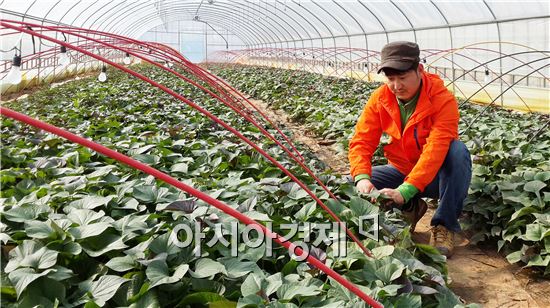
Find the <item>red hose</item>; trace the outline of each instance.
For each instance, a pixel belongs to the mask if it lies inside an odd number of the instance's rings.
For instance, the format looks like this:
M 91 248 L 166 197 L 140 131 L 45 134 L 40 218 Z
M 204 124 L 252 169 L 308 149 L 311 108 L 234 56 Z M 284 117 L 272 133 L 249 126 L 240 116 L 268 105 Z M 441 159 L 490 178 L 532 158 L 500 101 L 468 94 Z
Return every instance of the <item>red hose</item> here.
M 262 230 L 266 237 L 272 238 L 278 243 L 288 249 L 292 254 L 293 250 L 298 256 L 302 256 L 304 252 L 301 248 L 296 246 L 288 241 L 285 241 L 283 237 L 268 229 L 263 225 L 248 217 L 220 201 L 175 179 L 167 174 L 133 159 L 127 156 L 99 144 L 71 133 L 65 130 L 25 115 L 1 106 L 0 114 L 54 134 L 81 145 L 125 164 L 131 167 L 142 171 L 155 177 L 160 180 L 202 200 L 224 212 L 234 217 L 247 225 L 254 225 L 258 227 Z M 356 286 L 315 258 L 308 254 L 307 258 L 307 262 L 318 268 L 369 304 L 373 307 L 383 307 L 380 303 L 373 299 L 363 292 Z
M 208 111 L 167 87 L 144 76 L 126 67 L 85 50 L 79 47 L 63 41 L 58 40 L 22 27 L 18 27 L 5 23 L 3 20 L 0 24 L 5 27 L 12 29 L 16 29 L 22 32 L 33 35 L 70 48 L 87 55 L 102 61 L 146 82 L 162 90 L 200 112 L 232 133 L 249 145 L 266 158 L 296 183 L 326 212 L 345 230 L 347 235 L 361 248 L 366 255 L 372 257 L 372 254 L 344 223 L 340 220 L 338 216 L 327 207 L 310 189 L 293 174 L 280 163 L 272 157 L 260 147 L 247 138 L 241 133 Z M 76 34 L 72 35 L 94 41 L 111 48 L 125 51 L 129 51 L 110 44 Z M 173 72 L 173 70 L 168 69 L 157 63 L 152 62 L 148 59 L 137 56 L 155 65 L 169 71 Z M 44 28 L 57 31 L 54 27 L 44 27 Z

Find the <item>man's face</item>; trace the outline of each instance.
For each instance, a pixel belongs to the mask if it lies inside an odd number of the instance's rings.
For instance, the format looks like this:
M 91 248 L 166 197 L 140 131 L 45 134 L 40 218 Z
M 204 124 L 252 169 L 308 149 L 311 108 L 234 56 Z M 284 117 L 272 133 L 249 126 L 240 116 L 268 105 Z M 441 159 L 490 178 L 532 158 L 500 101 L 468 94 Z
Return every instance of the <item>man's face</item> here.
M 418 90 L 421 82 L 421 75 L 420 73 L 422 68 L 420 67 L 416 70 L 410 70 L 404 73 L 397 75 L 386 76 L 386 83 L 391 91 L 401 100 L 407 101 L 413 98 Z

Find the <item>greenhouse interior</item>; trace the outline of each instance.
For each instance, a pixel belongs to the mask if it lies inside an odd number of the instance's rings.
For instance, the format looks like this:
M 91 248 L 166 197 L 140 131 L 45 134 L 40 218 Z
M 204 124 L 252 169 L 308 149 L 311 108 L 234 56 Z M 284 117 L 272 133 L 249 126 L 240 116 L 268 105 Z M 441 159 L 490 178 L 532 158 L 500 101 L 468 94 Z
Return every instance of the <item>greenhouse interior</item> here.
M 1 307 L 550 307 L 550 1 L 385 0 L 0 0 L 1 154 L 0 186 Z

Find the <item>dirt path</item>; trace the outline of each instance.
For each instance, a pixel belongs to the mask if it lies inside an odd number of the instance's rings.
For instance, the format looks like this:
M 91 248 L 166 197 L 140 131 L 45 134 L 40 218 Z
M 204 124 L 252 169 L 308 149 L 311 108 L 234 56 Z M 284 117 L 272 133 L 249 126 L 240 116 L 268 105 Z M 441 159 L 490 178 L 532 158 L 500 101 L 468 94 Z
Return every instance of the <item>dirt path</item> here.
M 460 235 L 454 255 L 448 261 L 448 272 L 452 281 L 449 287 L 467 303 L 478 303 L 486 307 L 538 307 L 543 308 L 550 307 L 550 281 L 535 278 L 527 271 L 516 265 L 509 264 L 506 259 L 497 253 L 495 249 L 483 248 L 469 244 L 466 238 Z M 309 132 L 301 125 L 291 122 L 284 112 L 270 109 L 263 101 L 249 99 L 263 112 L 277 124 L 282 124 L 293 132 L 293 140 L 304 144 L 335 172 L 341 174 L 349 174 L 348 160 L 329 144 L 325 140 L 315 137 L 313 133 Z M 413 240 L 424 243 L 429 243 L 430 230 L 430 220 L 435 210 L 430 209 L 417 225 L 417 233 L 413 235 Z

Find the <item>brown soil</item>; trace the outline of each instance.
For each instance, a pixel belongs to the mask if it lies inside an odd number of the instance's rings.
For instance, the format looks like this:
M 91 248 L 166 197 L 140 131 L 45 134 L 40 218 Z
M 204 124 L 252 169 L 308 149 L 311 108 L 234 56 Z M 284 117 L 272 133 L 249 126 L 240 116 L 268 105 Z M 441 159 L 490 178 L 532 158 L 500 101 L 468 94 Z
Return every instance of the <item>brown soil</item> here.
M 543 308 L 550 307 L 550 281 L 538 278 L 537 276 L 515 264 L 509 264 L 505 258 L 496 252 L 495 247 L 480 247 L 476 245 L 471 245 L 465 235 L 461 234 L 458 238 L 454 255 L 448 259 L 448 271 L 451 282 L 450 286 L 453 291 L 462 298 L 465 303 L 477 303 L 487 307 L 538 307 Z M 341 174 L 349 174 L 348 160 L 332 146 L 333 141 L 320 139 L 301 125 L 291 122 L 284 112 L 270 109 L 263 101 L 249 100 L 266 114 L 269 118 L 277 124 L 283 124 L 293 132 L 293 140 L 305 145 L 323 161 L 335 172 Z M 429 243 L 430 231 L 430 221 L 435 209 L 430 208 L 418 224 L 413 239 L 418 242 Z

